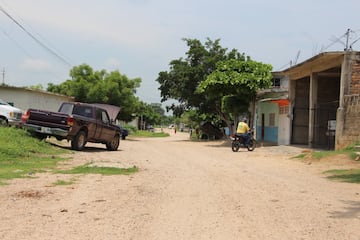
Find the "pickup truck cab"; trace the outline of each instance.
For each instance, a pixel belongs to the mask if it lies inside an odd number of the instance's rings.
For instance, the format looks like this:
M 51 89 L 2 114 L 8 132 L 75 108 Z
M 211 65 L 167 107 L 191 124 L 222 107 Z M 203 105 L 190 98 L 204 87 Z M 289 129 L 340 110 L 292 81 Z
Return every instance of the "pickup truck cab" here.
M 22 110 L 12 106 L 6 102 L 0 99 L 0 126 L 13 126 L 20 127 L 22 124 L 21 118 L 22 114 Z
M 113 151 L 117 150 L 120 144 L 121 132 L 121 128 L 113 123 L 120 109 L 119 107 L 103 104 L 90 104 L 75 102 L 64 102 L 60 107 L 58 112 L 54 112 L 36 109 L 29 109 L 24 113 L 22 118 L 24 126 L 32 135 L 41 139 L 52 136 L 59 140 L 65 139 L 71 142 L 71 148 L 75 150 L 83 150 L 87 142 L 100 143 L 105 144 L 107 149 Z M 112 113 L 112 118 L 110 118 L 108 111 Z

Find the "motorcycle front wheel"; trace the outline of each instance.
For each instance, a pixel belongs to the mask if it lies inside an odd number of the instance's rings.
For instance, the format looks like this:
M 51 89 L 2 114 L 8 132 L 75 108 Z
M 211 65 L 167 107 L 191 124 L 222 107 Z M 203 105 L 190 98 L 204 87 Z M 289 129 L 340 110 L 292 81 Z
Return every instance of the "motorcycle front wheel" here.
M 232 144 L 232 151 L 234 152 L 238 152 L 240 147 L 240 143 L 237 141 L 233 141 Z

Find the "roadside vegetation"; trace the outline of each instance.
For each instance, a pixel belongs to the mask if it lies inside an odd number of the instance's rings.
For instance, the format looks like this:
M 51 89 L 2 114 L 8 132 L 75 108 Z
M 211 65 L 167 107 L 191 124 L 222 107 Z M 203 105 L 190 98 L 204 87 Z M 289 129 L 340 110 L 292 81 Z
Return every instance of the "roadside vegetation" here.
M 69 151 L 54 146 L 44 141 L 40 141 L 32 137 L 24 130 L 12 128 L 0 128 L 0 184 L 5 184 L 5 181 L 10 179 L 31 177 L 36 173 L 50 171 L 56 168 L 57 162 L 67 160 L 59 155 L 69 153 Z
M 337 169 L 333 170 L 329 170 L 324 173 L 330 175 L 326 177 L 329 179 L 345 182 L 354 183 L 360 183 L 360 169 L 354 169 L 342 170 Z
M 59 162 L 70 160 L 63 155 L 71 153 L 71 151 L 57 147 L 45 141 L 39 141 L 38 139 L 31 137 L 29 133 L 21 129 L 11 128 L 1 128 L 0 130 L 0 185 L 5 185 L 8 180 L 16 178 L 32 178 L 37 173 L 47 172 L 67 174 L 99 174 L 106 175 L 129 174 L 139 171 L 135 166 L 127 169 L 91 166 L 88 165 L 88 164 L 64 171 L 58 170 L 57 166 Z M 70 180 L 59 180 L 53 184 L 56 185 L 68 185 L 72 184 L 77 180 L 73 179 Z
M 84 165 L 75 167 L 75 168 L 68 170 L 63 170 L 57 171 L 57 173 L 68 174 L 93 174 L 112 175 L 128 175 L 134 173 L 138 171 L 138 167 L 134 166 L 130 168 L 126 168 L 106 167 L 93 166 L 89 163 Z
M 349 161 L 360 161 L 359 153 L 356 146 L 360 146 L 360 143 L 358 143 L 345 148 L 340 150 L 334 151 L 313 151 L 306 153 L 302 153 L 294 158 L 302 159 L 319 160 L 327 158 L 331 159 L 332 158 L 336 158 L 337 156 L 344 155 L 348 157 Z M 328 179 L 345 182 L 354 183 L 360 183 L 360 167 L 355 169 L 334 169 L 323 172 L 327 175 Z
M 131 136 L 138 137 L 168 137 L 169 135 L 168 133 L 162 132 L 144 131 L 146 130 L 140 130 L 132 132 Z

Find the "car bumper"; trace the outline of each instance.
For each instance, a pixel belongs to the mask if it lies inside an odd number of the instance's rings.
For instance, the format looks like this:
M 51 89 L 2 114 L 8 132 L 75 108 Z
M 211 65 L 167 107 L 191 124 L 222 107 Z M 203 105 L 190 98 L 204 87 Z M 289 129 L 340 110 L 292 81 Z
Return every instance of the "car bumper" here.
M 40 133 L 44 135 L 53 136 L 67 137 L 69 132 L 66 130 L 60 128 L 56 128 L 46 127 L 30 124 L 25 124 L 24 127 L 27 130 L 31 132 L 35 132 Z
M 21 119 L 10 119 L 12 118 L 8 119 L 8 125 L 11 126 L 21 127 L 23 124 Z

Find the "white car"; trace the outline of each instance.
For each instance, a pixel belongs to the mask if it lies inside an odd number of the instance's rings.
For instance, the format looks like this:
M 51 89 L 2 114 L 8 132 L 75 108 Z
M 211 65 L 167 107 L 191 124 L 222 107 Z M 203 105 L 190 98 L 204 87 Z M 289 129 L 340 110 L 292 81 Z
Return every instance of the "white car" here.
M 22 125 L 22 118 L 21 120 L 22 114 L 22 110 L 12 106 L 6 102 L 0 99 L 0 126 L 16 126 L 18 127 Z

